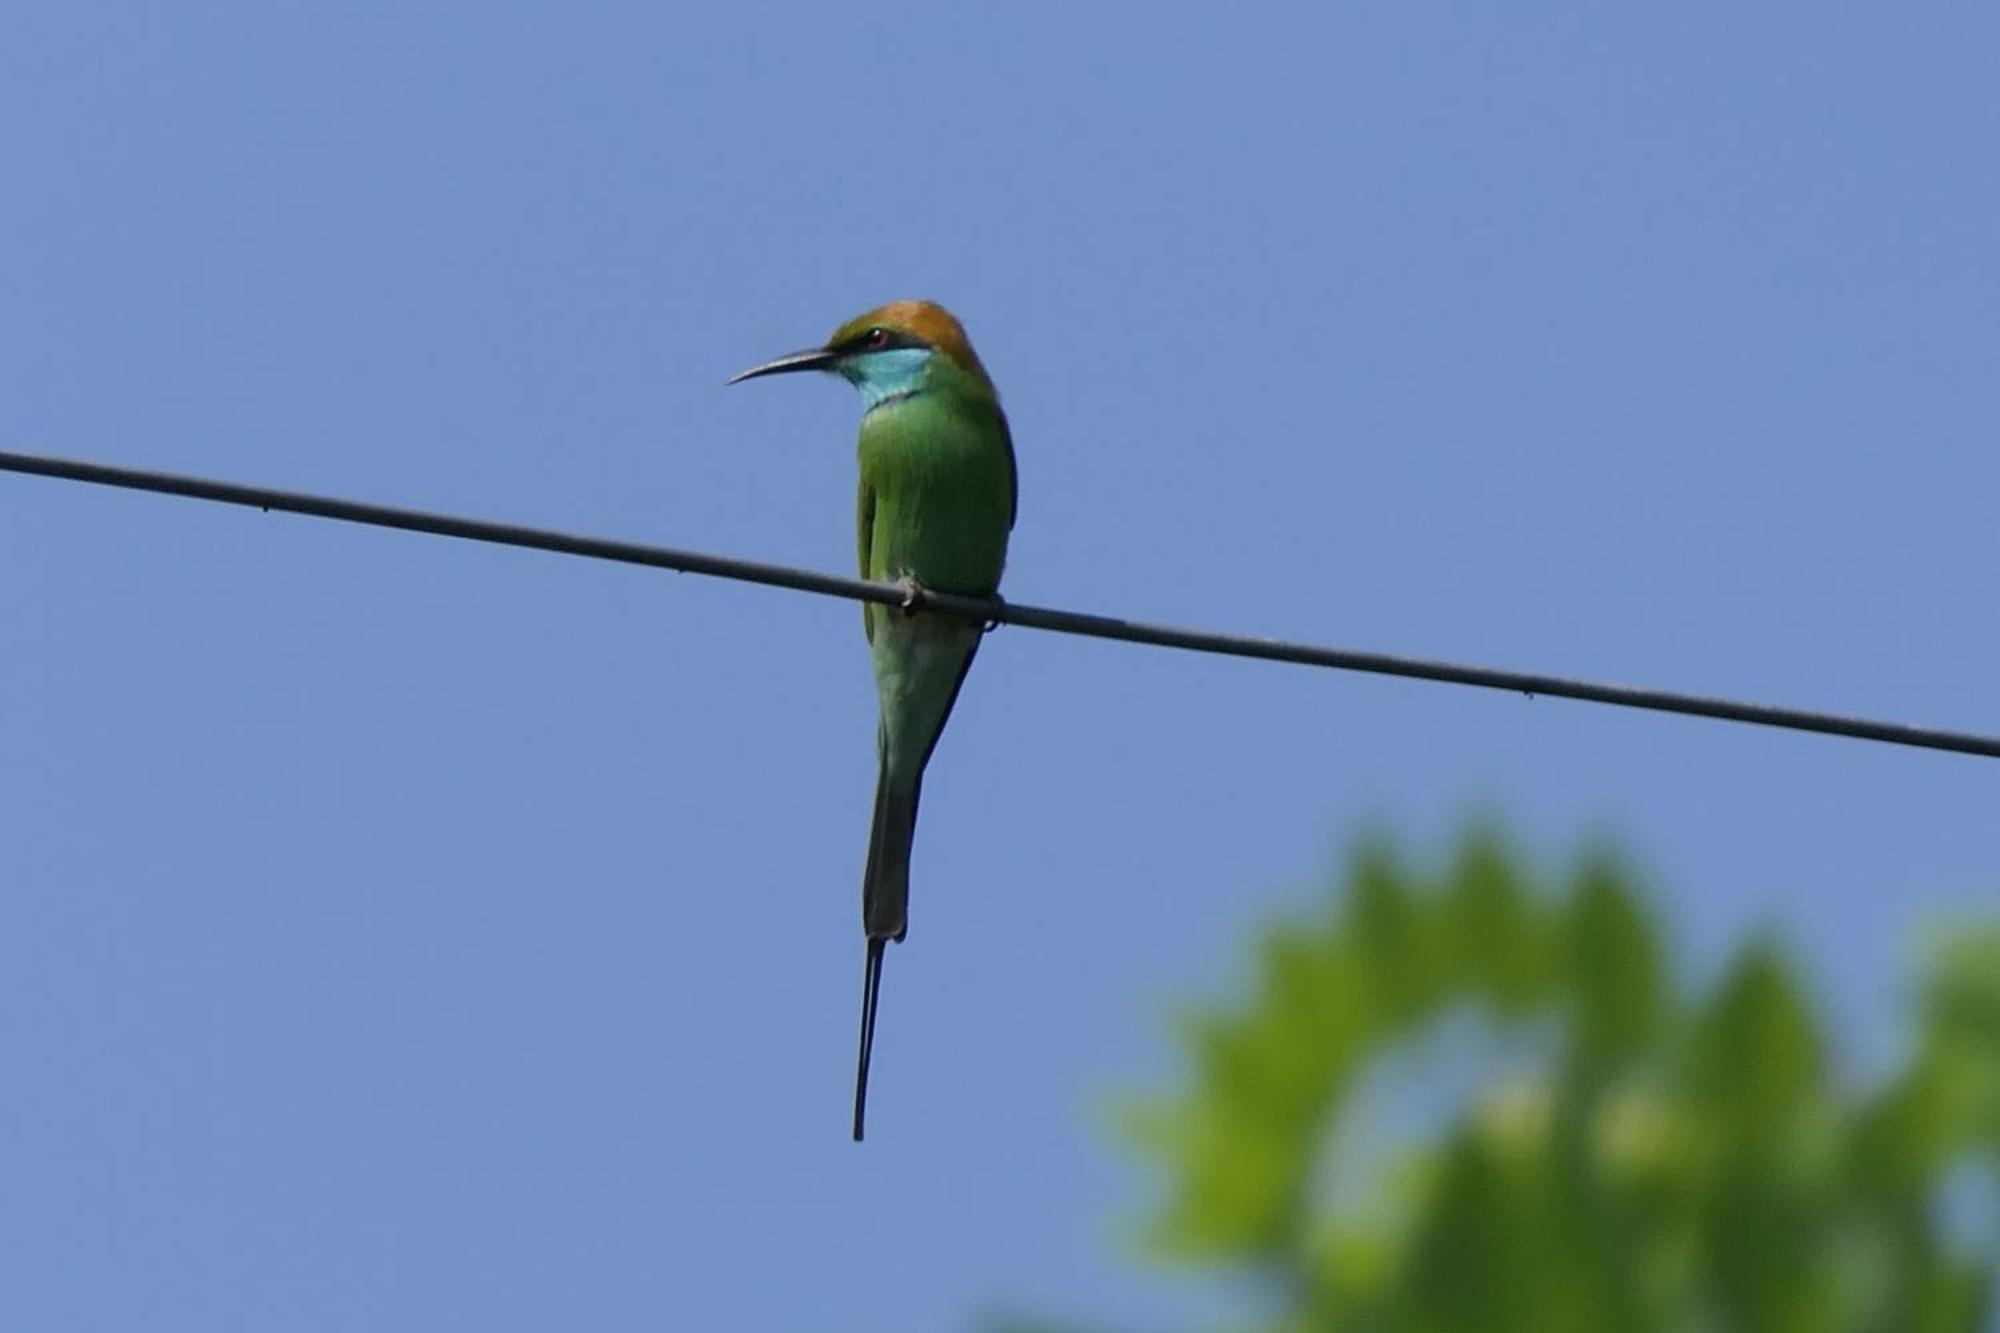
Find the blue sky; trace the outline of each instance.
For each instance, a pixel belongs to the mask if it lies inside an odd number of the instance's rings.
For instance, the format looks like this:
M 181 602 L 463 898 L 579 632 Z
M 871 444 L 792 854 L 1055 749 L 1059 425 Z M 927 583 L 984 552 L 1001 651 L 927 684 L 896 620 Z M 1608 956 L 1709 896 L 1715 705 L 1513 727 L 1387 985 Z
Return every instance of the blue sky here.
M 889 297 L 932 295 L 964 316 L 1014 419 L 1024 489 L 1006 591 L 1042 603 L 1995 730 L 2000 237 L 2000 20 L 1988 6 L 1378 6 L 1195 15 L 652 6 L 15 3 L 0 16 L 0 443 L 846 570 L 851 559 L 854 401 L 837 382 L 721 383 Z M 1124 1263 L 1122 1237 L 1148 1188 L 1105 1131 L 1106 1099 L 1173 1070 L 1164 1017 L 1177 996 L 1228 990 L 1254 925 L 1309 898 L 1338 847 L 1373 820 L 1428 848 L 1483 808 L 1550 863 L 1610 832 L 1660 884 L 1695 975 L 1747 929 L 1777 927 L 1814 967 L 1858 1065 L 1893 1050 L 1909 961 L 1926 921 L 1995 903 L 2000 765 L 1965 758 L 1001 630 L 988 641 L 927 782 L 910 940 L 889 958 L 868 1145 L 846 1143 L 874 703 L 854 607 L 786 593 L 21 478 L 0 478 L 0 1069 L 0 1323 L 19 1328 L 942 1328 L 1000 1306 L 1173 1326 L 1184 1292 Z

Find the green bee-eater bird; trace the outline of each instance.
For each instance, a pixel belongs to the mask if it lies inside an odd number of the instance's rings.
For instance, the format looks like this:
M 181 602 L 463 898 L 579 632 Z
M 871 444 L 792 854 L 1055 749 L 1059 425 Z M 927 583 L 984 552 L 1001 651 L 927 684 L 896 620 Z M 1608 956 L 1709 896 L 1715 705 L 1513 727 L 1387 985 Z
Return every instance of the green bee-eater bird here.
M 752 367 L 729 382 L 792 371 L 823 370 L 844 377 L 860 391 L 864 407 L 859 436 L 858 546 L 861 577 L 979 597 L 996 595 L 1016 510 L 1017 474 L 1009 428 L 993 386 L 954 315 L 930 301 L 901 301 L 882 306 L 842 325 L 823 346 Z M 944 615 L 918 614 L 869 602 L 863 614 L 880 698 L 878 783 L 861 896 L 866 952 L 852 1138 L 863 1139 L 868 1078 L 885 945 L 906 935 L 911 847 L 923 774 L 981 641 L 983 627 Z

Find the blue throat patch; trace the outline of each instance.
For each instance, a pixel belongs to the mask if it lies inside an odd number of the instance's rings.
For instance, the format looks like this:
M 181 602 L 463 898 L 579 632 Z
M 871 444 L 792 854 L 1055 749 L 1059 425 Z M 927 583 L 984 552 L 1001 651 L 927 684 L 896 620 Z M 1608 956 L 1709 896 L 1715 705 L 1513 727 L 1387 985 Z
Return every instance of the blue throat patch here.
M 889 349 L 852 356 L 839 363 L 838 373 L 855 385 L 862 397 L 866 412 L 893 400 L 909 397 L 925 389 L 930 359 L 937 353 L 927 347 Z

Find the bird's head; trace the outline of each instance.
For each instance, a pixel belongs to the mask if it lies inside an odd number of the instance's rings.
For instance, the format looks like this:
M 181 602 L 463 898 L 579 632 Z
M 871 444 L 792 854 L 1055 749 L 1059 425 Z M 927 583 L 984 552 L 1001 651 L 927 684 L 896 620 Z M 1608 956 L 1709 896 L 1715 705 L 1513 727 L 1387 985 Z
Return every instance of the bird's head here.
M 858 388 L 868 407 L 915 392 L 927 383 L 939 361 L 970 379 L 990 394 L 992 387 L 958 320 L 943 307 L 930 301 L 908 300 L 890 303 L 852 319 L 838 328 L 823 346 L 787 355 L 745 370 L 727 381 L 732 384 L 760 376 L 818 369 L 840 375 Z

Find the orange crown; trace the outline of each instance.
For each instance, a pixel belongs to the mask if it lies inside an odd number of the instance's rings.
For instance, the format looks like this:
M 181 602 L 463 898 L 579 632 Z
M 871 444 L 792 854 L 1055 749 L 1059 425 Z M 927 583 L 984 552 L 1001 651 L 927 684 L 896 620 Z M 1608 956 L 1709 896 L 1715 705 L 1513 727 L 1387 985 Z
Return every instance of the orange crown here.
M 990 382 L 959 321 L 941 305 L 927 300 L 903 300 L 889 303 L 852 319 L 835 331 L 827 345 L 836 346 L 872 328 L 882 327 L 912 336 L 933 347 L 962 369 Z

